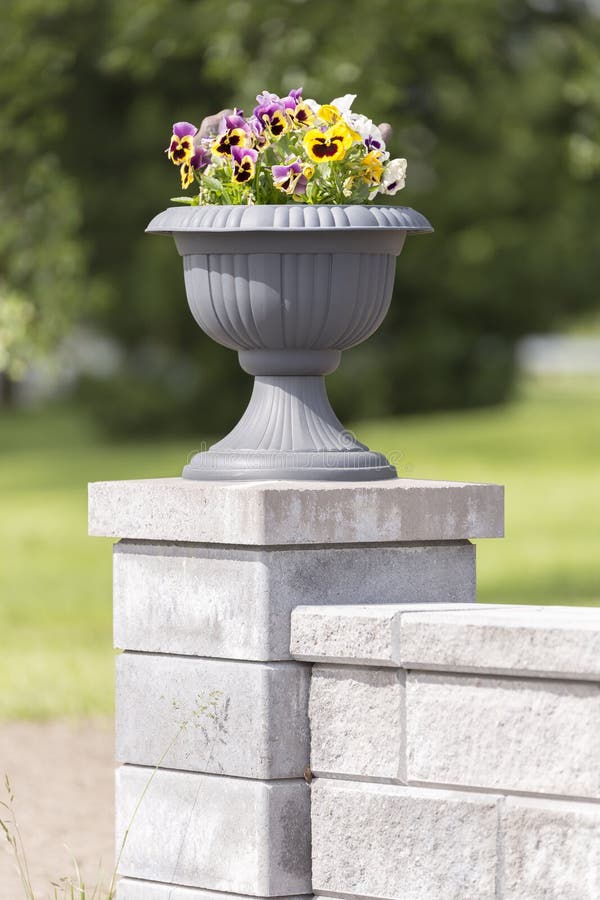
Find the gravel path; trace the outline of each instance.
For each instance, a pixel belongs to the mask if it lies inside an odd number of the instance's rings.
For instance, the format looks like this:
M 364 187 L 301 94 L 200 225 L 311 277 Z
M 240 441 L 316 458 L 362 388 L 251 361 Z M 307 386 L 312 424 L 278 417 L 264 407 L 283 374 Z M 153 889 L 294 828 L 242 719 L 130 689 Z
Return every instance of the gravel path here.
M 91 886 L 97 882 L 100 860 L 105 879 L 111 873 L 114 858 L 113 815 L 113 784 L 114 762 L 112 721 L 95 720 L 90 722 L 0 723 L 0 799 L 5 801 L 4 774 L 8 774 L 16 797 L 16 809 L 20 828 L 26 848 L 36 900 L 46 900 L 52 897 L 51 881 L 73 874 L 72 857 L 77 858 L 84 878 Z M 23 900 L 24 895 L 17 877 L 13 858 L 6 840 L 0 834 L 0 900 Z

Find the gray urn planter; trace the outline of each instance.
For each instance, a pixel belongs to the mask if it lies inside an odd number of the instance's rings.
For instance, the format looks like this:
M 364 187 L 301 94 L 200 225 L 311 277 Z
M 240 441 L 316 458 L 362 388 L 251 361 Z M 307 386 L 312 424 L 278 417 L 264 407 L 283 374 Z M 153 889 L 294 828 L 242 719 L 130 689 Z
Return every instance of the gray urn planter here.
M 382 323 L 390 304 L 395 274 L 395 264 L 408 234 L 432 232 L 429 222 L 417 211 L 404 207 L 283 205 L 279 206 L 206 206 L 169 208 L 155 217 L 146 230 L 151 233 L 172 235 L 183 259 L 187 297 L 195 321 L 215 341 L 238 352 L 241 368 L 254 376 L 254 389 L 245 413 L 230 434 L 206 451 L 196 454 L 183 471 L 183 478 L 252 480 L 273 479 L 362 481 L 396 478 L 396 471 L 381 454 L 369 450 L 346 431 L 333 412 L 326 393 L 324 377 L 338 367 L 342 351 L 365 341 Z

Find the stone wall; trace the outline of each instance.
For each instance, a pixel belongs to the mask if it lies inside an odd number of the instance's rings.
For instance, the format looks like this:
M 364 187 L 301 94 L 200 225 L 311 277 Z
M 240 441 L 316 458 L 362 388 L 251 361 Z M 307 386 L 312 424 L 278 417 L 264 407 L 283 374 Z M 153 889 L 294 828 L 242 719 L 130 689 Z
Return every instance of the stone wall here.
M 308 711 L 312 666 L 290 655 L 291 612 L 299 605 L 321 608 L 351 602 L 362 605 L 403 602 L 417 605 L 471 604 L 475 599 L 475 539 L 501 536 L 503 529 L 503 490 L 495 485 L 396 480 L 369 483 L 209 482 L 175 478 L 90 484 L 90 534 L 121 538 L 114 546 L 114 637 L 118 650 L 116 688 L 116 832 L 120 900 L 270 900 L 277 897 L 311 899 L 310 741 Z
M 298 607 L 292 615 L 292 656 L 313 663 L 310 696 L 313 893 L 336 897 L 385 898 L 389 900 L 595 900 L 600 897 L 600 609 L 497 607 L 453 604 L 423 607 L 400 605 Z

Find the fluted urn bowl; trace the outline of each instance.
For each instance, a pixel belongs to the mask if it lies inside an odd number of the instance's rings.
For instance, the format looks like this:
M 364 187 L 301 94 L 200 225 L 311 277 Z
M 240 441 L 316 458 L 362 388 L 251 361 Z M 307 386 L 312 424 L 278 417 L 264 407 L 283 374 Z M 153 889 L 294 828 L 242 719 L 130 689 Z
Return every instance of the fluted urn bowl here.
M 183 477 L 195 479 L 229 479 L 370 480 L 396 478 L 396 472 L 383 455 L 371 451 L 344 428 L 331 409 L 323 378 L 339 366 L 341 352 L 366 340 L 382 323 L 391 302 L 396 262 L 408 234 L 432 232 L 430 224 L 420 213 L 405 207 L 298 205 L 264 206 L 206 206 L 169 208 L 155 217 L 147 228 L 148 233 L 171 234 L 183 259 L 187 299 L 196 322 L 215 341 L 238 352 L 241 367 L 255 378 L 248 408 L 232 431 L 207 451 L 196 454 L 183 471 Z

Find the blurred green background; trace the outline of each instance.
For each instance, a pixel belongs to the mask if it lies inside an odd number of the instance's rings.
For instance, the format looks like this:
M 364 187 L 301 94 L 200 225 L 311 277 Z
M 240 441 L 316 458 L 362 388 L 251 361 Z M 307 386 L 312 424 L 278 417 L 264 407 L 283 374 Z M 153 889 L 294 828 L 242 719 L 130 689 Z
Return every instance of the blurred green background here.
M 179 192 L 177 173 L 163 156 L 173 120 L 198 121 L 227 105 L 251 109 L 256 92 L 299 87 L 323 103 L 346 91 L 359 94 L 354 109 L 393 126 L 392 154 L 409 158 L 407 189 L 395 199 L 428 215 L 436 234 L 409 241 L 399 263 L 392 311 L 377 336 L 350 353 L 329 383 L 336 412 L 372 447 L 394 455 L 401 475 L 501 482 L 507 484 L 507 539 L 479 544 L 480 599 L 493 602 L 600 604 L 599 375 L 581 365 L 579 374 L 524 376 L 515 351 L 521 337 L 540 332 L 600 334 L 600 5 L 596 0 L 328 0 L 6 0 L 0 7 L 0 600 L 0 717 L 16 717 L 107 712 L 111 709 L 110 543 L 86 538 L 85 485 L 88 480 L 177 474 L 191 450 L 235 424 L 251 388 L 232 353 L 214 344 L 193 325 L 185 300 L 180 261 L 170 240 L 143 235 L 145 224 Z

